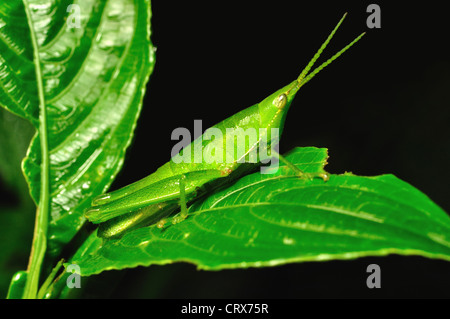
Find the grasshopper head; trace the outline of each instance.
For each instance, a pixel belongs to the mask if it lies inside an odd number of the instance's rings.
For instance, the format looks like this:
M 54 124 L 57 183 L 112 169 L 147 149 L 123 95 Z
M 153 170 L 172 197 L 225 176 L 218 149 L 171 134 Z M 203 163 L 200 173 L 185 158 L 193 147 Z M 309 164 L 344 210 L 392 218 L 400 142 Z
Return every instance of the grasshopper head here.
M 291 87 L 296 84 L 296 81 L 275 92 L 259 103 L 259 113 L 261 117 L 261 126 L 267 128 L 277 128 L 282 129 L 287 112 L 298 90 L 290 90 Z

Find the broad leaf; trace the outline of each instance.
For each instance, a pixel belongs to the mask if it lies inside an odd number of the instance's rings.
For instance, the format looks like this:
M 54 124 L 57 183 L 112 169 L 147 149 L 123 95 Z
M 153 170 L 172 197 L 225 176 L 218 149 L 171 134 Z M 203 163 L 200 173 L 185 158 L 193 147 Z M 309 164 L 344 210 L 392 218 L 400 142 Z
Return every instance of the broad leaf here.
M 189 209 L 189 217 L 182 223 L 168 226 L 162 230 L 153 225 L 129 232 L 119 239 L 103 242 L 93 234 L 72 261 L 80 266 L 83 275 L 96 274 L 108 269 L 119 269 L 141 265 L 164 264 L 183 261 L 192 263 L 203 269 L 215 270 L 227 268 L 240 268 L 270 266 L 302 261 L 317 261 L 333 259 L 350 259 L 365 256 L 380 256 L 393 253 L 408 255 L 419 255 L 450 260 L 450 217 L 421 192 L 392 175 L 372 177 L 361 177 L 348 174 L 331 176 L 327 183 L 320 179 L 307 180 L 299 178 L 285 166 L 281 166 L 276 174 L 264 175 L 257 172 L 244 177 L 229 187 L 195 203 Z M 297 148 L 287 156 L 289 160 L 306 172 L 322 172 L 328 155 L 325 149 L 307 148 Z
M 145 86 L 154 64 L 154 51 L 150 41 L 150 0 L 84 0 L 74 1 L 30 0 L 26 1 L 0 1 L 0 104 L 10 111 L 29 120 L 35 127 L 39 128 L 39 85 L 42 84 L 47 114 L 50 167 L 50 184 L 51 208 L 48 233 L 50 255 L 56 255 L 62 246 L 69 241 L 84 222 L 83 211 L 89 204 L 92 197 L 103 192 L 109 187 L 123 163 L 124 152 L 130 143 L 141 107 Z M 39 134 L 35 135 L 23 164 L 23 168 L 29 184 L 31 195 L 35 202 L 39 202 L 41 153 Z M 33 51 L 38 51 L 38 61 L 33 61 Z M 40 63 L 41 74 L 35 69 L 35 63 Z

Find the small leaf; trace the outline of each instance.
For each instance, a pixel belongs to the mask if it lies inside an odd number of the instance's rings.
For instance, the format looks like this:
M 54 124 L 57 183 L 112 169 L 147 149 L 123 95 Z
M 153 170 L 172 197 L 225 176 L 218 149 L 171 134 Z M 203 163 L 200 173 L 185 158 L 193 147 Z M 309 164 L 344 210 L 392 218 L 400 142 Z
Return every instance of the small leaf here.
M 23 295 L 26 281 L 27 279 L 27 272 L 25 271 L 18 271 L 12 278 L 10 286 L 8 291 L 7 298 L 8 299 L 21 299 Z
M 90 240 L 72 261 L 80 266 L 83 275 L 97 274 L 108 269 L 120 269 L 142 265 L 165 264 L 182 261 L 192 263 L 202 269 L 215 270 L 231 268 L 263 267 L 303 261 L 318 261 L 334 259 L 350 259 L 366 256 L 381 256 L 393 253 L 407 255 L 421 255 L 426 257 L 450 260 L 450 217 L 421 192 L 392 175 L 372 177 L 362 177 L 349 174 L 331 176 L 327 183 L 320 179 L 307 180 L 297 177 L 287 167 L 281 166 L 276 174 L 264 175 L 257 172 L 242 178 L 228 188 L 215 193 L 203 200 L 195 202 L 189 209 L 189 217 L 182 223 L 168 226 L 162 230 L 153 225 L 129 232 L 119 239 L 102 242 L 93 234 Z M 327 156 L 325 149 L 307 148 L 297 148 L 286 157 L 305 172 L 322 172 Z

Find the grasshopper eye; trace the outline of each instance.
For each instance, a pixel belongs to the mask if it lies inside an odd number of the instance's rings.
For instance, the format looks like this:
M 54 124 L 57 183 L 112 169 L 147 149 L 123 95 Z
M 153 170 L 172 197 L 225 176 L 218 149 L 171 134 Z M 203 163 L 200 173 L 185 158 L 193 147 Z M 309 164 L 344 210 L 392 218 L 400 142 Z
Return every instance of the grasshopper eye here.
M 274 102 L 274 104 L 276 107 L 281 109 L 282 108 L 286 105 L 287 99 L 287 98 L 286 94 L 282 93 L 284 94 L 279 95 Z

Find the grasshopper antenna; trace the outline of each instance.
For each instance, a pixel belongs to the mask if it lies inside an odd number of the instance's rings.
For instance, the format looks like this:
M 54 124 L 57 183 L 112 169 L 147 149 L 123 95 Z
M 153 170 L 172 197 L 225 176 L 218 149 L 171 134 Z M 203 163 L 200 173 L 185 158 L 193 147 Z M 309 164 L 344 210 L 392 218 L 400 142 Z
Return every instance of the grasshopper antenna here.
M 308 74 L 320 56 L 327 46 L 342 23 L 347 15 L 347 13 L 345 13 L 333 30 L 307 65 L 303 70 L 299 76 L 296 82 L 290 90 L 286 93 L 288 94 L 293 89 L 296 91 L 310 80 L 318 73 L 327 66 L 335 60 L 357 42 L 361 39 L 365 32 L 360 35 L 354 40 L 349 44 L 325 62 Z
M 326 40 L 321 46 L 314 56 L 303 70 L 296 81 L 301 85 L 303 80 L 308 73 L 310 71 L 314 64 L 320 56 L 327 46 L 340 26 L 347 15 L 347 11 L 340 20 L 336 26 L 327 38 Z
M 303 83 L 300 84 L 302 85 L 306 84 L 309 80 L 310 80 L 318 73 L 327 66 L 335 60 L 352 46 L 362 38 L 365 34 L 365 32 L 361 33 L 358 37 L 345 47 L 318 67 L 304 78 Z

